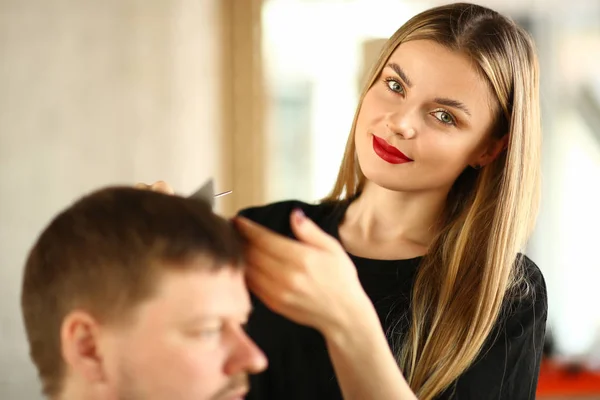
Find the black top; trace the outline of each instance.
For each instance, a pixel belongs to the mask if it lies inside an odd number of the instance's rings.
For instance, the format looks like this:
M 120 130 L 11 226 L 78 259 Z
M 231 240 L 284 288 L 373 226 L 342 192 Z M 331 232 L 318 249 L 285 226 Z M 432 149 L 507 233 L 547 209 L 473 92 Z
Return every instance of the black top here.
M 547 302 L 545 282 L 539 268 L 525 256 L 527 273 L 532 289 L 532 296 L 509 304 L 510 315 L 500 321 L 473 365 L 439 399 L 515 400 L 534 399 L 543 345 L 547 312 Z M 300 400 L 343 399 L 322 335 L 318 331 L 295 323 L 271 311 L 253 296 L 254 311 L 247 326 L 249 334 L 263 350 L 269 359 L 269 367 L 265 372 L 251 377 L 251 389 L 247 398 L 251 400 Z M 374 260 L 349 255 L 357 269 L 359 278 L 365 291 L 375 306 L 383 327 L 386 332 L 400 319 L 406 321 L 412 287 L 420 258 L 405 260 Z M 325 231 L 339 240 L 338 228 L 347 208 L 347 203 L 311 205 L 297 201 L 288 201 L 244 210 L 240 214 L 281 234 L 293 237 L 289 222 L 290 213 L 296 207 L 300 208 Z M 401 332 L 406 330 L 406 323 L 399 325 Z

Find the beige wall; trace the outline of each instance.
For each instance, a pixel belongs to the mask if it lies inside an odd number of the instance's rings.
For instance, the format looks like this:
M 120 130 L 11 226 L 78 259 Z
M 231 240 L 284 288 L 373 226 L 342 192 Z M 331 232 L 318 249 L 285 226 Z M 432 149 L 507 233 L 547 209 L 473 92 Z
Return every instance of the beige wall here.
M 184 193 L 192 192 L 209 175 L 217 175 L 216 189 L 227 189 L 232 182 L 226 167 L 232 155 L 222 149 L 226 117 L 223 107 L 223 38 L 232 36 L 223 31 L 223 3 L 219 0 L 102 0 L 0 0 L 0 399 L 40 399 L 36 376 L 28 359 L 18 302 L 23 261 L 27 250 L 41 229 L 57 211 L 85 191 L 108 184 L 165 179 Z

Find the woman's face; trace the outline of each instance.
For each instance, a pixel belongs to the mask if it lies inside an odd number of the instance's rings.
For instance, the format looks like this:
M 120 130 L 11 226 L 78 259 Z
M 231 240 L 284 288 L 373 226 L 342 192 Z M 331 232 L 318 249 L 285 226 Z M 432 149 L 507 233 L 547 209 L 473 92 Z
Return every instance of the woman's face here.
M 368 91 L 361 106 L 355 130 L 356 151 L 361 169 L 368 180 L 382 187 L 397 191 L 448 191 L 456 179 L 467 166 L 489 163 L 502 149 L 497 140 L 492 143 L 489 133 L 493 121 L 495 106 L 494 98 L 487 84 L 467 57 L 429 40 L 415 40 L 403 43 L 394 51 L 377 80 Z

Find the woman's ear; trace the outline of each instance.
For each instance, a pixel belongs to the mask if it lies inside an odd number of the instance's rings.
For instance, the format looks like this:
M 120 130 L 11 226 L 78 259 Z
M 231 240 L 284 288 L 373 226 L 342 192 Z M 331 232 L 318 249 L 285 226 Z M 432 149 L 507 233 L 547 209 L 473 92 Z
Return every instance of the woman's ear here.
M 487 145 L 477 159 L 471 164 L 474 168 L 478 169 L 483 167 L 489 164 L 495 160 L 500 154 L 508 148 L 508 143 L 509 135 L 505 133 L 505 135 L 498 139 L 492 139 Z

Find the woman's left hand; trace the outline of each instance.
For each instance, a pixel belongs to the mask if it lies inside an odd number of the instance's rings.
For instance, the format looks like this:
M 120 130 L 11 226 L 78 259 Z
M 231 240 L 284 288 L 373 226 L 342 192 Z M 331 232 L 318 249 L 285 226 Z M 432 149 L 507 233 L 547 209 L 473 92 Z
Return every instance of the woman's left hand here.
M 275 233 L 243 217 L 237 217 L 235 221 L 240 231 L 248 241 L 246 248 L 247 278 L 249 288 L 272 310 L 298 323 L 313 327 L 325 335 L 343 330 L 360 319 L 363 312 L 374 312 L 373 306 L 363 289 L 357 275 L 356 268 L 339 242 L 334 238 L 324 232 L 298 209 L 290 215 L 292 231 L 298 240 L 294 240 Z

